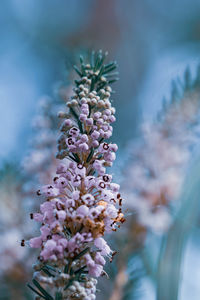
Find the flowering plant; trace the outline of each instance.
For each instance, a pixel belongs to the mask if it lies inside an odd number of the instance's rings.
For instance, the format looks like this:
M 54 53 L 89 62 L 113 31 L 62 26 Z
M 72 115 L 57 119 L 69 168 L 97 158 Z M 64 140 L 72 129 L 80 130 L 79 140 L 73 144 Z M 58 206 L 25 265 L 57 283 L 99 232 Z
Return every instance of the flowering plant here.
M 112 251 L 104 238 L 105 233 L 109 233 L 116 230 L 124 220 L 121 208 L 122 201 L 119 191 L 119 185 L 112 182 L 112 175 L 106 173 L 106 167 L 112 166 L 118 146 L 104 141 L 112 136 L 112 124 L 115 120 L 115 111 L 110 102 L 111 89 L 110 84 L 114 82 L 116 73 L 110 73 L 117 67 L 115 62 L 104 64 L 105 55 L 100 51 L 91 53 L 91 62 L 86 64 L 80 56 L 81 69 L 74 67 L 81 79 L 75 81 L 76 87 L 71 100 L 67 103 L 68 111 L 59 113 L 59 117 L 64 119 L 61 128 L 61 134 L 58 140 L 58 149 L 57 158 L 64 161 L 57 167 L 57 176 L 53 179 L 53 183 L 42 187 L 36 194 L 43 197 L 45 201 L 40 206 L 40 212 L 31 214 L 31 218 L 42 224 L 40 237 L 32 238 L 29 242 L 31 248 L 41 248 L 37 263 L 34 267 L 35 271 L 33 278 L 33 283 L 35 287 L 28 285 L 37 295 L 37 299 L 44 299 L 48 300 L 57 299 L 95 299 L 96 286 L 97 282 L 93 277 L 98 277 L 104 274 L 105 256 L 111 260 L 116 252 Z

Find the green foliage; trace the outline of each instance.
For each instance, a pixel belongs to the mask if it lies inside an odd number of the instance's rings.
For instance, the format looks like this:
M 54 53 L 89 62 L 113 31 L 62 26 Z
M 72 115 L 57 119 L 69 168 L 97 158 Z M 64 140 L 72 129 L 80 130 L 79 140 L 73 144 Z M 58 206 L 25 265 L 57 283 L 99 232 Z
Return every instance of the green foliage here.
M 103 54 L 101 50 L 97 52 L 93 51 L 92 52 L 89 59 L 85 62 L 82 56 L 80 56 L 80 67 L 74 66 L 74 68 L 76 72 L 81 78 L 87 75 L 90 80 L 91 78 L 91 82 L 90 91 L 95 90 L 98 92 L 107 85 L 111 84 L 118 80 L 117 76 L 119 72 L 110 73 L 113 71 L 117 68 L 117 63 L 114 61 L 107 64 L 104 64 L 105 58 L 106 60 L 107 53 Z M 81 83 L 77 79 L 76 84 L 78 85 Z
M 55 300 L 62 300 L 63 299 L 62 294 L 61 292 L 56 292 L 56 295 Z
M 30 288 L 40 295 L 40 297 L 41 297 L 47 300 L 54 300 L 52 296 L 44 289 L 36 279 L 33 279 L 32 281 L 33 283 L 37 288 L 40 292 L 38 292 L 38 291 L 34 289 L 29 285 L 27 286 Z

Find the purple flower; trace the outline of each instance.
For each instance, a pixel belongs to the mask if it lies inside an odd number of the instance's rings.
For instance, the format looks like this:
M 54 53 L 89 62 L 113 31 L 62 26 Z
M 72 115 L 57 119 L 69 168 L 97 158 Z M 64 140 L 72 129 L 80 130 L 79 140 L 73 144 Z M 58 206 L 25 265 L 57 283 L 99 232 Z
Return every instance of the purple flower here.
M 100 237 L 101 238 L 98 238 L 94 240 L 94 244 L 97 248 L 101 250 L 102 255 L 106 255 L 110 254 L 111 250 L 110 247 L 109 247 L 104 239 Z
M 79 216 L 84 217 L 88 215 L 89 211 L 89 210 L 88 206 L 84 205 L 80 205 L 82 206 L 78 207 L 77 211 L 76 209 L 76 214 Z
M 89 268 L 89 275 L 91 276 L 98 277 L 102 275 L 103 267 L 102 265 L 96 264 L 94 265 L 96 266 Z
M 40 237 L 36 237 L 31 239 L 30 238 L 29 243 L 30 247 L 35 248 L 40 248 L 42 244 L 42 238 Z

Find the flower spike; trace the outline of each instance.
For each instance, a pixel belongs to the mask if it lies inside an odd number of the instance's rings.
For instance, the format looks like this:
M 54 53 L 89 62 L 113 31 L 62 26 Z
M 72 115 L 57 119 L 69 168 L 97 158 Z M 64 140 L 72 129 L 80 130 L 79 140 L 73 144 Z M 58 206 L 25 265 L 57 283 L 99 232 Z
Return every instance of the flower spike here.
M 62 160 L 57 169 L 57 174 L 50 185 L 43 186 L 37 194 L 45 200 L 40 206 L 40 213 L 33 213 L 33 219 L 42 224 L 40 229 L 41 235 L 32 239 L 28 242 L 32 248 L 40 248 L 40 254 L 35 269 L 33 283 L 36 287 L 28 286 L 33 290 L 37 290 L 37 299 L 95 299 L 97 279 L 93 279 L 106 273 L 103 269 L 107 258 L 111 261 L 115 253 L 111 250 L 104 238 L 104 234 L 116 231 L 120 223 L 124 222 L 121 206 L 121 197 L 119 193 L 119 185 L 112 182 L 112 176 L 106 172 L 106 167 L 112 166 L 118 148 L 116 144 L 106 142 L 112 135 L 113 129 L 111 125 L 115 120 L 115 110 L 110 101 L 112 91 L 110 84 L 114 80 L 112 71 L 117 67 L 115 62 L 104 64 L 106 55 L 100 51 L 91 53 L 90 63 L 84 61 L 81 55 L 80 60 L 80 68 L 74 67 L 80 78 L 75 81 L 76 86 L 72 98 L 67 104 L 67 113 L 60 112 L 59 116 L 64 119 L 60 129 L 61 134 L 58 140 L 58 149 L 57 158 Z

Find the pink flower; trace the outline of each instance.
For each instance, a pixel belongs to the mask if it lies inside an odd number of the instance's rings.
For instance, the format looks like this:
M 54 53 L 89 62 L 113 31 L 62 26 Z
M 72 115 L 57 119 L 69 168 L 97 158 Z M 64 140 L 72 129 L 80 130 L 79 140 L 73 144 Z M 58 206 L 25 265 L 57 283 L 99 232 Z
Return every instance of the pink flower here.
M 87 216 L 89 212 L 89 208 L 85 205 L 81 205 L 76 211 L 76 214 L 79 216 L 83 217 Z
M 95 254 L 95 262 L 98 264 L 103 265 L 101 266 L 105 265 L 106 262 L 103 256 L 98 252 Z
M 42 222 L 43 220 L 43 215 L 39 213 L 34 213 L 33 215 L 33 219 L 38 222 Z
M 63 210 L 59 210 L 61 211 L 57 211 L 56 215 L 57 215 L 59 221 L 64 221 L 66 217 L 66 212 Z
M 56 245 L 57 245 L 55 241 L 51 239 L 52 240 L 48 240 L 45 244 L 44 246 L 46 250 L 51 251 L 53 251 L 55 249 Z
M 109 246 L 108 246 L 106 242 L 103 238 L 100 237 L 94 240 L 94 244 L 97 248 L 101 250 L 102 255 L 106 255 L 110 254 L 111 250 Z
M 31 248 L 40 248 L 42 244 L 42 238 L 40 237 L 37 237 L 30 239 L 29 244 Z
M 94 264 L 96 265 L 94 267 L 90 267 L 89 270 L 89 275 L 92 276 L 97 277 L 101 276 L 103 270 L 103 266 L 98 264 Z

